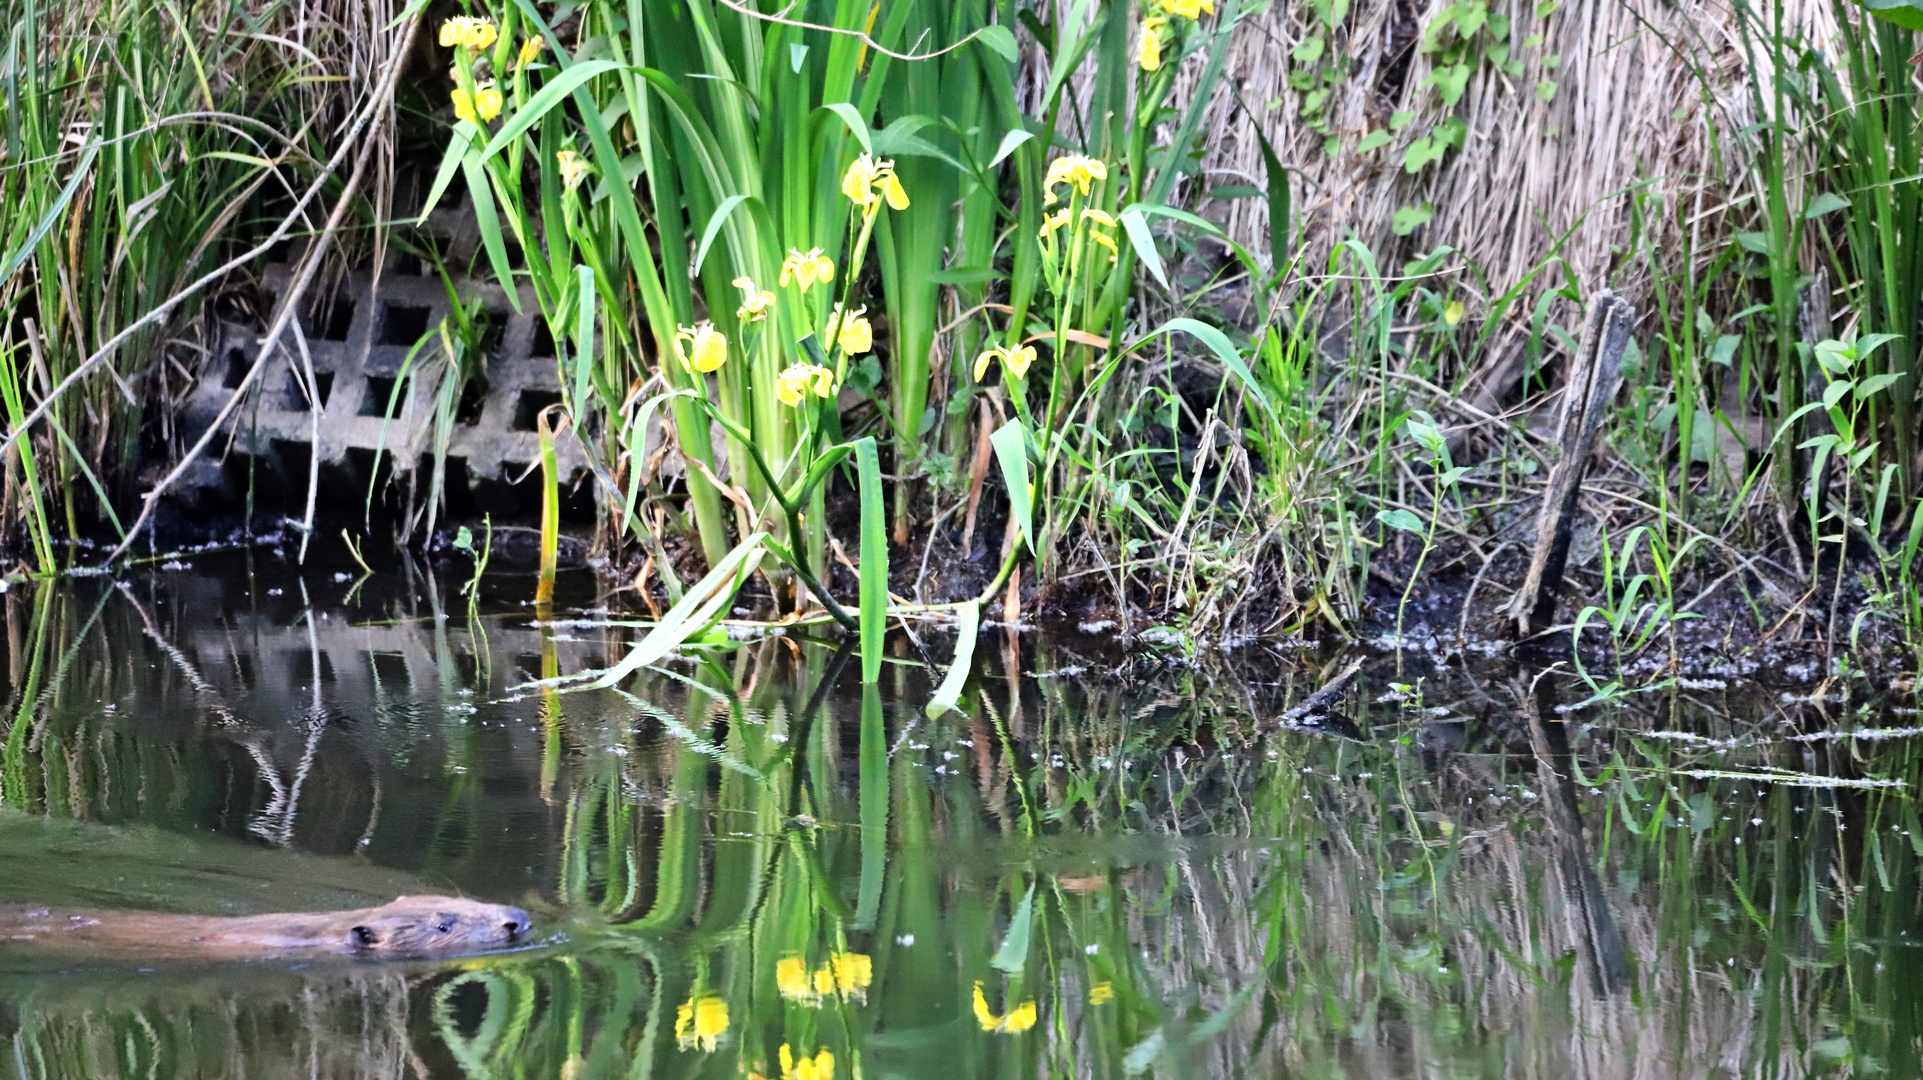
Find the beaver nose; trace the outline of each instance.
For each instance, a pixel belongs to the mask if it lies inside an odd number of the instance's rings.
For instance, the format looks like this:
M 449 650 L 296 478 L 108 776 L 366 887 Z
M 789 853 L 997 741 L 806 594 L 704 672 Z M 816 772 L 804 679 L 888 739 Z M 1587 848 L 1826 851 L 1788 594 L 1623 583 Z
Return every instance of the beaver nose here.
M 508 919 L 503 926 L 510 941 L 516 940 L 528 933 L 531 928 L 531 919 L 523 909 L 509 907 L 505 909 Z

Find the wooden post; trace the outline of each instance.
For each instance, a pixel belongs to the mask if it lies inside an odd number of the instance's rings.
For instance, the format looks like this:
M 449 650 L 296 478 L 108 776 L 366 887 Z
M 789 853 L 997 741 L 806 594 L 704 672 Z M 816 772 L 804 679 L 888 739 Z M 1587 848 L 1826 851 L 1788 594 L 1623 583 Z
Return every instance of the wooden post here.
M 1538 519 L 1536 540 L 1526 579 L 1508 611 L 1520 640 L 1550 629 L 1567 562 L 1581 484 L 1602 423 L 1621 383 L 1620 365 L 1636 317 L 1630 303 L 1604 289 L 1592 303 L 1578 350 L 1568 374 L 1564 399 L 1553 444 L 1561 448 L 1561 455 L 1550 470 Z

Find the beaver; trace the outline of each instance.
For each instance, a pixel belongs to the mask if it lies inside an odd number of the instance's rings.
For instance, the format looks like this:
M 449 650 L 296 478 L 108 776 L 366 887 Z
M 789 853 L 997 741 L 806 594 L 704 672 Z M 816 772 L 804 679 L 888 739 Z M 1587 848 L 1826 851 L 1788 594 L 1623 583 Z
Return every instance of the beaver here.
M 0 906 L 0 944 L 26 944 L 142 958 L 199 958 L 218 959 L 291 958 L 336 955 L 374 958 L 439 956 L 478 952 L 522 943 L 531 928 L 531 919 L 523 909 L 444 896 L 403 896 L 378 907 L 335 912 L 270 914 L 241 917 L 208 917 L 143 912 L 37 908 L 21 906 Z

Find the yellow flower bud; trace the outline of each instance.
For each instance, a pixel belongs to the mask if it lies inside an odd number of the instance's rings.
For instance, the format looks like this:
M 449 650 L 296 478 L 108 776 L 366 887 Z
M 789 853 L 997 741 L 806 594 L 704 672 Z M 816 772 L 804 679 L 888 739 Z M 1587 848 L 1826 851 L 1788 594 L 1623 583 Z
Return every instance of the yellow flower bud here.
M 681 327 L 677 332 L 674 345 L 677 356 L 685 370 L 691 374 L 712 372 L 720 368 L 727 359 L 728 343 L 726 337 L 709 322 L 705 321 L 694 327 Z
M 832 310 L 823 332 L 824 339 L 837 343 L 844 355 L 852 356 L 871 351 L 873 338 L 872 325 L 864 316 L 866 307 L 859 308 L 845 316 L 841 305 L 837 303 Z
M 776 299 L 772 292 L 759 289 L 752 279 L 744 275 L 734 279 L 733 284 L 744 292 L 743 304 L 737 309 L 737 318 L 743 322 L 753 323 L 763 320 L 774 306 Z
M 805 1004 L 817 1004 L 820 997 L 836 989 L 836 978 L 827 964 L 810 974 L 799 957 L 789 957 L 777 962 L 777 985 L 784 997 Z M 834 395 L 834 373 L 823 366 L 798 361 L 777 375 L 775 391 L 778 401 L 790 407 L 797 407 L 808 392 L 825 399 Z
M 524 67 L 536 60 L 545 46 L 545 42 L 540 37 L 530 37 L 524 41 L 519 51 L 517 59 L 517 66 Z
M 1026 372 L 1037 357 L 1037 351 L 1033 345 L 1021 345 L 1008 352 L 1004 359 L 1004 367 L 1018 379 L 1025 377 Z
M 793 959 L 798 970 L 784 975 L 783 966 L 789 964 L 787 958 L 777 963 L 777 984 L 784 997 L 792 1000 L 812 1003 L 818 996 L 810 982 L 805 968 L 798 957 Z M 797 407 L 803 399 L 806 380 L 805 364 L 794 364 L 777 375 L 775 391 L 778 401 L 789 407 Z
M 470 19 L 464 44 L 472 50 L 479 51 L 491 47 L 498 39 L 498 29 L 491 19 L 483 18 Z
M 491 121 L 499 115 L 503 106 L 503 95 L 491 82 L 477 84 L 474 96 L 474 110 L 480 122 L 485 123 Z
M 438 37 L 439 44 L 444 47 L 462 46 L 477 51 L 490 47 L 498 38 L 498 29 L 492 19 L 464 16 L 458 16 L 446 20 L 441 26 Z
M 973 371 L 974 379 L 978 384 L 984 378 L 992 361 L 999 360 L 1007 373 L 1017 379 L 1023 378 L 1038 355 L 1033 345 L 1021 345 L 1011 349 L 992 347 L 977 356 Z
M 573 150 L 562 150 L 557 152 L 556 158 L 564 188 L 571 191 L 577 188 L 591 168 L 587 161 Z

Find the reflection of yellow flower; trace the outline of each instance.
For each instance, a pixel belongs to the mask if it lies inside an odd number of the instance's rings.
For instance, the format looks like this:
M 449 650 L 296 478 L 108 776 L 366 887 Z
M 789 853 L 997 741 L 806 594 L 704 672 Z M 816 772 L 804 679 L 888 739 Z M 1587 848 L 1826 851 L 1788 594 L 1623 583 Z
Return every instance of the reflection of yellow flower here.
M 798 406 L 807 391 L 825 399 L 834 393 L 834 373 L 826 368 L 812 363 L 800 362 L 792 365 L 777 375 L 776 396 L 783 404 L 792 407 Z M 825 966 L 813 974 L 813 987 L 805 965 L 799 957 L 786 957 L 777 963 L 777 986 L 784 997 L 796 1002 L 813 1005 L 818 1003 L 819 997 L 834 988 L 834 983 Z
M 844 998 L 865 1004 L 867 988 L 872 984 L 873 975 L 871 958 L 868 954 L 839 952 L 831 955 L 830 962 L 837 990 Z
M 1058 184 L 1070 183 L 1082 197 L 1088 197 L 1093 181 L 1107 179 L 1106 165 L 1102 160 L 1081 155 L 1067 155 L 1051 162 L 1044 181 L 1044 189 L 1047 193 L 1046 204 L 1052 205 L 1059 199 L 1054 189 Z
M 502 93 L 490 82 L 485 82 L 477 85 L 472 98 L 464 88 L 456 87 L 450 93 L 457 119 L 483 123 L 490 121 L 500 114 L 503 103 Z
M 729 1024 L 727 1005 L 721 998 L 710 995 L 692 996 L 678 1007 L 675 1031 L 678 1047 L 685 1051 L 699 1045 L 705 1052 L 714 1052 Z
M 1033 345 L 1019 345 L 1010 350 L 992 346 L 977 357 L 974 367 L 974 380 L 979 383 L 985 376 L 992 361 L 999 360 L 1007 372 L 1015 378 L 1022 378 L 1038 355 Z
M 523 67 L 533 62 L 539 55 L 545 46 L 545 42 L 539 37 L 531 37 L 525 40 L 519 51 L 516 66 Z
M 786 1000 L 810 1006 L 818 1006 L 823 998 L 831 994 L 859 1003 L 866 1003 L 866 989 L 873 983 L 872 957 L 862 953 L 836 952 L 811 972 L 801 956 L 787 956 L 776 962 L 776 983 L 781 994 Z M 826 368 L 808 363 L 796 363 L 778 376 L 777 395 L 786 405 L 797 405 L 807 391 L 827 399 L 834 393 L 834 374 Z
M 490 47 L 498 38 L 498 29 L 491 19 L 478 17 L 458 16 L 447 20 L 442 24 L 439 34 L 439 44 L 444 47 L 463 46 L 476 51 Z
M 815 1004 L 816 996 L 812 989 L 806 964 L 800 956 L 788 956 L 780 959 L 776 966 L 776 983 L 781 996 L 796 1003 Z M 804 368 L 811 365 L 797 364 L 778 376 L 777 395 L 784 404 L 791 406 L 798 405 L 802 396 L 803 380 L 789 378 L 796 368 Z
M 998 1016 L 989 1010 L 983 990 L 983 983 L 978 980 L 974 986 L 973 1011 L 982 1031 L 1011 1034 L 1019 1034 L 1032 1028 L 1036 1022 L 1038 1014 L 1036 1002 L 1032 1000 L 1023 1003 L 1004 1016 Z
M 832 1054 L 824 1045 L 813 1058 L 804 1056 L 796 1060 L 789 1045 L 785 1043 L 779 1049 L 782 1080 L 833 1080 L 835 1060 Z
M 824 255 L 821 248 L 815 247 L 804 253 L 791 247 L 782 265 L 779 282 L 782 287 L 786 287 L 792 282 L 798 283 L 804 290 L 817 282 L 829 283 L 834 275 L 834 265 L 831 259 Z
M 684 369 L 691 373 L 708 373 L 719 369 L 727 358 L 727 338 L 710 323 L 705 321 L 694 327 L 681 327 L 677 332 L 674 345 L 675 351 Z
M 872 325 L 865 315 L 866 307 L 857 308 L 844 319 L 842 305 L 837 303 L 831 312 L 823 332 L 824 338 L 837 344 L 845 355 L 853 356 L 870 351 L 873 341 Z
M 891 208 L 898 211 L 908 208 L 909 202 L 907 194 L 897 178 L 892 160 L 879 160 L 864 152 L 853 161 L 844 174 L 840 190 L 853 202 L 864 207 L 867 213 L 872 214 L 878 210 L 880 201 L 884 198 Z
M 733 284 L 744 292 L 743 304 L 737 309 L 737 318 L 744 322 L 757 322 L 763 320 L 775 304 L 775 297 L 772 292 L 759 289 L 751 278 L 744 275 L 734 279 Z
M 590 170 L 589 163 L 573 150 L 562 150 L 557 152 L 556 158 L 564 188 L 570 190 L 576 189 Z
M 1090 988 L 1088 999 L 1090 1005 L 1103 1005 L 1115 999 L 1115 993 L 1110 981 L 1101 981 Z
M 1144 72 L 1155 72 L 1161 65 L 1161 46 L 1160 31 L 1167 21 L 1165 17 L 1149 17 L 1144 20 L 1139 57 L 1139 65 Z

